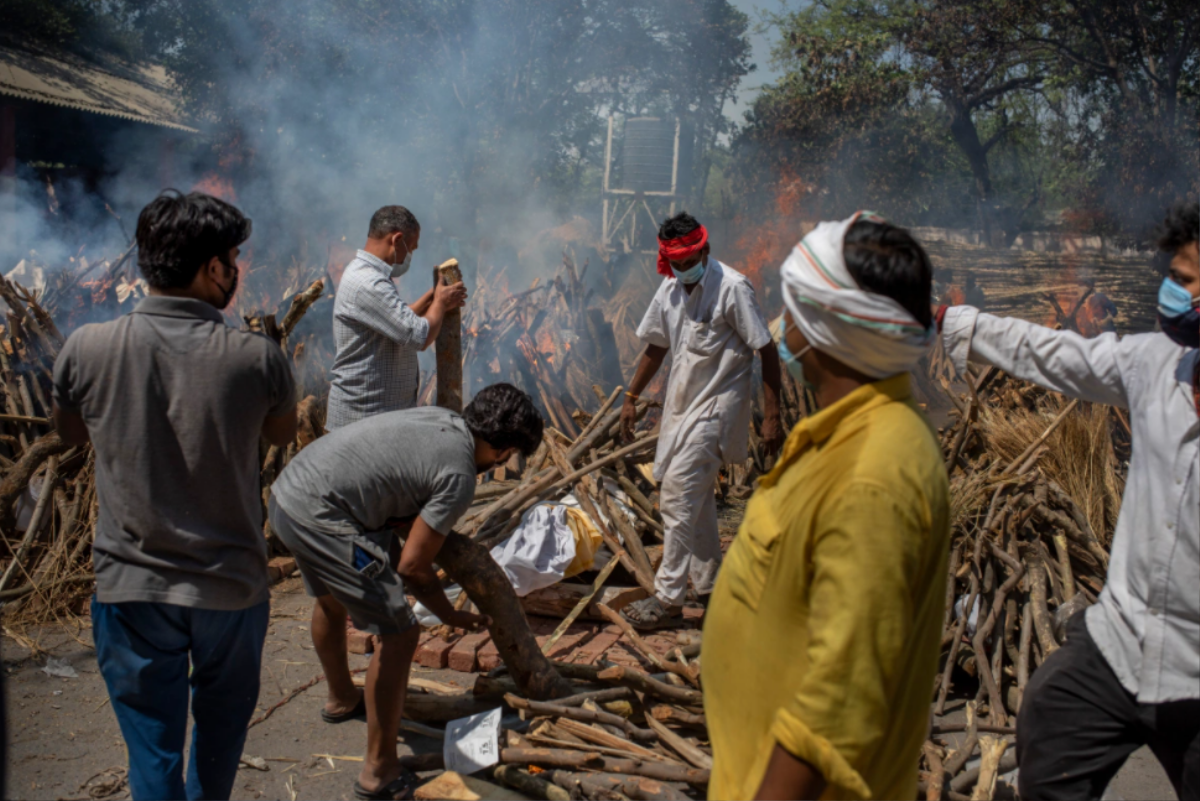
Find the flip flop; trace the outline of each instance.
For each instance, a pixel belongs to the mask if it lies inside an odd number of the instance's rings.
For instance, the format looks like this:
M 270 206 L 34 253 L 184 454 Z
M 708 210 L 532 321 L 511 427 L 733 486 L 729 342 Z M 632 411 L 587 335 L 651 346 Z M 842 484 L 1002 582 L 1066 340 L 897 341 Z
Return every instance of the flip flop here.
M 365 693 L 360 696 L 358 704 L 351 711 L 338 714 L 331 713 L 324 709 L 321 710 L 321 717 L 323 721 L 329 724 L 338 724 L 353 720 L 364 720 L 366 716 L 366 710 Z
M 366 791 L 356 779 L 353 788 L 355 798 L 364 801 L 401 801 L 413 798 L 413 793 L 419 781 L 417 775 L 402 767 L 400 776 L 388 784 L 375 791 Z
M 654 596 L 628 604 L 621 611 L 621 616 L 636 629 L 640 631 L 653 631 L 660 628 L 676 626 L 682 622 L 682 607 L 665 606 Z

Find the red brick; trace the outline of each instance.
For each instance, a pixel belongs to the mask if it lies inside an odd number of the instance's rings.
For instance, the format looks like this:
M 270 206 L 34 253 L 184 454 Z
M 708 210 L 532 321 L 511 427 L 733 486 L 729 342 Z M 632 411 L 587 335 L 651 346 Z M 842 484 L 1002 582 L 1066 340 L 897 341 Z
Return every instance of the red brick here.
M 499 655 L 495 642 L 489 639 L 477 652 L 478 664 L 478 669 L 485 672 L 496 668 L 502 661 Z
M 422 666 L 435 669 L 443 669 L 447 668 L 450 651 L 460 638 L 456 635 L 452 635 L 448 641 L 438 637 L 434 637 L 418 648 L 415 661 Z
M 622 635 L 620 629 L 615 626 L 610 626 L 598 633 L 579 648 L 570 661 L 585 664 L 593 664 L 601 658 L 608 650 Z
M 475 672 L 477 662 L 477 652 L 490 637 L 489 633 L 484 632 L 465 636 L 451 649 L 448 661 L 448 668 L 463 672 Z
M 572 650 L 585 638 L 591 636 L 591 631 L 585 628 L 575 631 L 571 627 L 558 641 L 547 655 L 550 659 L 557 660 L 567 659 Z M 549 636 L 537 637 L 539 646 L 542 646 Z
M 269 583 L 273 585 L 292 575 L 296 570 L 296 560 L 292 557 L 277 557 L 270 560 L 268 564 Z
M 368 654 L 373 652 L 374 641 L 371 634 L 351 628 L 347 633 L 347 652 L 354 654 Z

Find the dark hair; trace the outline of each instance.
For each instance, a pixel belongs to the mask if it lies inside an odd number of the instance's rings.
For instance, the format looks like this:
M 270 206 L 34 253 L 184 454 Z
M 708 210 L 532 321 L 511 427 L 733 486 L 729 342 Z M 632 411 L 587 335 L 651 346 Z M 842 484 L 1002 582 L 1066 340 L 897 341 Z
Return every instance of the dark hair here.
M 1158 248 L 1163 251 L 1172 255 L 1185 245 L 1194 242 L 1200 241 L 1200 203 L 1183 201 L 1178 203 L 1170 209 L 1166 217 L 1156 232 Z
M 659 229 L 658 238 L 665 240 L 675 239 L 688 234 L 700 227 L 700 223 L 686 211 L 682 211 L 677 214 L 664 220 Z
M 164 191 L 141 211 L 137 225 L 138 266 L 149 285 L 159 289 L 183 288 L 189 286 L 202 266 L 215 256 L 224 258 L 229 251 L 247 240 L 251 232 L 251 221 L 238 209 L 225 201 L 196 191 L 185 196 L 171 189 Z
M 845 235 L 843 247 L 845 263 L 851 275 L 861 288 L 892 298 L 911 314 L 926 329 L 932 324 L 931 293 L 932 267 L 926 252 L 907 230 L 886 222 L 860 219 L 849 227 Z
M 542 442 L 544 423 L 540 414 L 527 394 L 506 382 L 487 386 L 479 392 L 463 411 L 463 418 L 472 434 L 499 450 L 515 446 L 526 456 L 531 456 Z
M 373 239 L 379 239 L 397 232 L 401 232 L 407 236 L 420 230 L 420 225 L 416 218 L 407 208 L 397 205 L 383 206 L 375 212 L 370 221 L 368 236 Z

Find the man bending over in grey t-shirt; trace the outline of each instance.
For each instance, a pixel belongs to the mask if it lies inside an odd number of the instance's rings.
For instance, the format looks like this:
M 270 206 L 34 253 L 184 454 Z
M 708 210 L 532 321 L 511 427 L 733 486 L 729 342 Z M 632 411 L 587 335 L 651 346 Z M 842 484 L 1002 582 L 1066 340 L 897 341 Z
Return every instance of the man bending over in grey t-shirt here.
M 405 597 L 405 587 L 447 625 L 472 631 L 492 623 L 487 617 L 454 610 L 432 568 L 444 540 L 473 500 L 477 475 L 505 461 L 517 450 L 530 456 L 542 440 L 543 421 L 527 394 L 506 383 L 484 388 L 460 415 L 433 406 L 383 413 L 346 425 L 313 442 L 293 459 L 273 486 L 269 512 L 273 529 L 295 557 L 308 593 L 316 598 L 311 628 L 314 644 L 327 678 L 329 699 L 321 715 L 326 722 L 337 723 L 367 715 L 369 746 L 353 793 L 360 799 L 410 798 L 414 777 L 400 766 L 396 748 L 410 666 L 418 643 L 419 627 Z M 358 629 L 376 635 L 378 644 L 367 673 L 365 694 L 353 686 L 346 656 L 345 622 L 347 611 Z M 412 523 L 401 550 L 393 530 Z

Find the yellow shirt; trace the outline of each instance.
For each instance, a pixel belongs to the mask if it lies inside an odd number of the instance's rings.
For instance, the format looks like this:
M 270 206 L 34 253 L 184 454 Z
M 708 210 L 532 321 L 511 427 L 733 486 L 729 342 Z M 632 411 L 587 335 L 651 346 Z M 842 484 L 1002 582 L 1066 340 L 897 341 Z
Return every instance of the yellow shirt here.
M 776 743 L 818 769 L 829 784 L 822 798 L 916 798 L 919 753 L 928 730 L 930 696 L 937 664 L 943 616 L 949 537 L 948 482 L 939 443 L 927 420 L 913 403 L 907 373 L 862 387 L 793 429 L 776 468 L 762 479 L 723 565 L 706 618 L 701 662 L 707 720 L 715 759 L 709 794 L 713 799 L 753 799 Z

